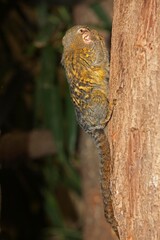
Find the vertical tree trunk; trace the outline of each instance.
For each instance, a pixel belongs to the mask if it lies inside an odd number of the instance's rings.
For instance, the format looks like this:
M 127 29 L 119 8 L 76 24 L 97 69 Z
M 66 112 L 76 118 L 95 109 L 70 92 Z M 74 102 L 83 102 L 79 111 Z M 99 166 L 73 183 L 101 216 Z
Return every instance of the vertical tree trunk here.
M 113 164 L 112 184 L 113 200 L 115 215 L 119 225 L 120 240 L 160 240 L 160 0 L 116 0 L 114 3 L 114 11 L 112 41 L 111 64 L 111 73 L 110 86 L 111 98 L 116 98 L 117 102 L 111 122 L 109 124 L 109 133 Z

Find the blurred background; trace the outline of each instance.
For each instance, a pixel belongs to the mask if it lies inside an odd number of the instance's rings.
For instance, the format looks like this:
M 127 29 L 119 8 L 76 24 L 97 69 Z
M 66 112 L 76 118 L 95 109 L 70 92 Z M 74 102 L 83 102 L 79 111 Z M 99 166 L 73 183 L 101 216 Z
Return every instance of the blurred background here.
M 76 24 L 86 24 L 96 28 L 105 35 L 108 48 L 110 48 L 110 39 L 112 15 L 112 0 L 100 1 L 57 0 L 0 0 L 0 61 L 1 65 L 0 72 L 0 149 L 1 175 L 1 240 L 55 240 L 106 239 L 112 239 L 112 233 L 106 224 L 103 214 L 103 205 L 99 187 L 98 164 L 98 157 L 94 146 L 90 138 L 79 129 L 76 122 L 74 111 L 70 98 L 69 91 L 64 71 L 61 65 L 62 46 L 61 41 L 67 29 Z

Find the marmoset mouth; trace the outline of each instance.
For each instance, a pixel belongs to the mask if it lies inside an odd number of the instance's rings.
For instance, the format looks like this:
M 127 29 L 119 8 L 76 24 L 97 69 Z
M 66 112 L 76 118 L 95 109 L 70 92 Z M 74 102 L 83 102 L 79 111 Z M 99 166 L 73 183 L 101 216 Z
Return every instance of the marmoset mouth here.
M 91 36 L 90 32 L 86 29 L 86 30 L 82 35 L 83 40 L 85 43 L 89 43 L 92 42 L 91 37 Z

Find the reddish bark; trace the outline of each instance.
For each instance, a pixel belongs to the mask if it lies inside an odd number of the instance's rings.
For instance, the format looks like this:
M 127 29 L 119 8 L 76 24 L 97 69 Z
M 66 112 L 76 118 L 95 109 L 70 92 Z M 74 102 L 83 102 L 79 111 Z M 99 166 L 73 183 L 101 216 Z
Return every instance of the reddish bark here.
M 112 184 L 112 190 L 114 197 L 113 201 L 114 205 L 115 215 L 119 225 L 120 240 L 156 240 L 160 239 L 160 207 L 159 209 L 160 195 L 160 96 L 160 29 L 159 25 L 160 21 L 160 2 L 157 0 L 145 1 L 147 0 L 126 0 L 122 1 L 118 0 L 114 2 L 114 10 L 112 40 L 111 65 L 111 73 L 110 86 L 112 98 L 117 98 L 117 104 L 111 121 L 109 125 L 109 133 L 112 150 L 113 171 Z

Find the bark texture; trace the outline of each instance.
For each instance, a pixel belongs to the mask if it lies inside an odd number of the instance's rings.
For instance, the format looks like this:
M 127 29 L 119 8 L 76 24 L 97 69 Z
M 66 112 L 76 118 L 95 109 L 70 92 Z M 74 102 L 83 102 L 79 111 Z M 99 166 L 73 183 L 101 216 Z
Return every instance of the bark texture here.
M 119 225 L 120 240 L 160 240 L 160 0 L 116 0 L 114 3 L 114 10 L 112 40 L 111 63 L 111 71 L 110 86 L 111 98 L 116 98 L 117 102 L 111 122 L 109 124 L 109 132 L 113 166 L 112 184 L 113 200 L 115 216 Z

